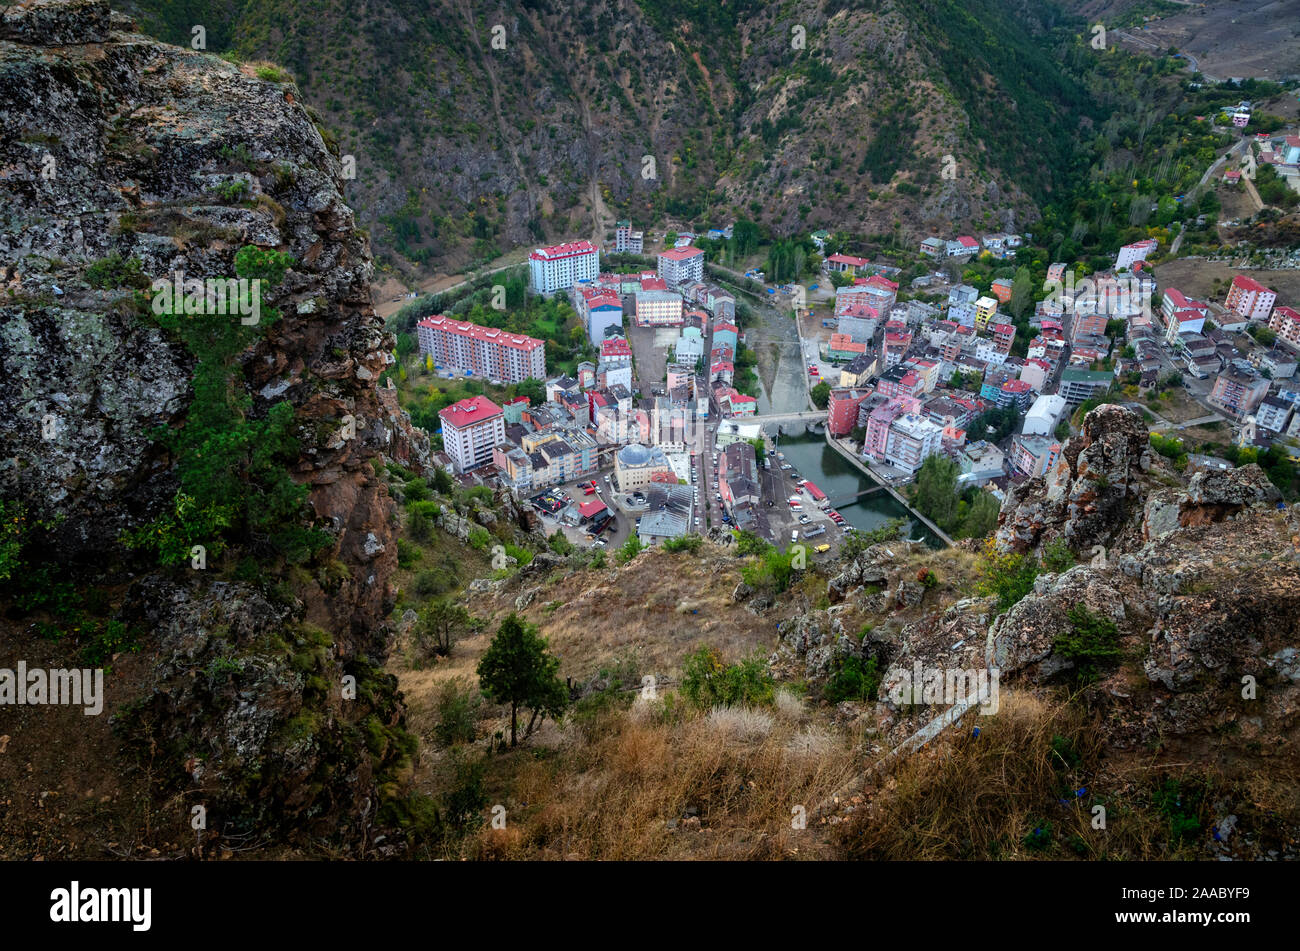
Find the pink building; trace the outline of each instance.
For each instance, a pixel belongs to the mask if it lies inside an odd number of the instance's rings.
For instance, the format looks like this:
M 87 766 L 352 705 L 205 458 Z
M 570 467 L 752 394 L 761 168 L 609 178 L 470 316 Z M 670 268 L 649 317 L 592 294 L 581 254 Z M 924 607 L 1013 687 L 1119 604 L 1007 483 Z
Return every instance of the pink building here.
M 1251 320 L 1260 321 L 1268 320 L 1276 300 L 1277 294 L 1254 279 L 1243 275 L 1237 275 L 1232 282 L 1224 304 L 1225 308 Z

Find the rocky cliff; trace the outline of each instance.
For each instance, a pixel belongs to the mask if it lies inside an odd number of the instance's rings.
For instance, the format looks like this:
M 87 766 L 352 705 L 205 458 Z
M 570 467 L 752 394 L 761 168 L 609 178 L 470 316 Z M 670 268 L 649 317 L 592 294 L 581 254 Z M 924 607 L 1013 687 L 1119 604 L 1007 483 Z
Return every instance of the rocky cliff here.
M 1220 788 L 1255 788 L 1254 804 L 1224 795 L 1216 810 L 1254 813 L 1252 829 L 1229 844 L 1216 838 L 1213 850 L 1242 857 L 1294 855 L 1294 827 L 1300 817 L 1287 790 L 1300 756 L 1300 512 L 1280 504 L 1280 494 L 1256 465 L 1183 475 L 1148 447 L 1147 429 L 1135 413 L 1117 406 L 1103 406 L 1089 413 L 1053 471 L 1013 488 L 1003 506 L 996 535 L 978 557 L 962 552 L 924 554 L 908 542 L 876 544 L 846 563 L 828 582 L 829 608 L 802 612 L 780 624 L 774 670 L 819 684 L 849 658 L 875 658 L 883 674 L 878 705 L 865 709 L 890 746 L 913 736 L 938 710 L 920 715 L 889 696 L 899 672 L 914 668 L 999 670 L 1002 689 L 1080 701 L 1095 723 L 1104 756 L 1095 783 L 1120 790 L 1144 770 L 1176 768 L 1189 777 L 1217 776 Z M 1021 582 L 1020 590 L 1000 601 L 1015 583 L 990 591 L 993 576 Z M 917 579 L 929 570 L 941 585 L 935 596 Z
M 133 642 L 148 663 L 121 663 L 108 688 L 125 758 L 149 751 L 157 787 L 205 804 L 225 825 L 323 834 L 361 841 L 379 806 L 378 783 L 398 779 L 411 753 L 393 680 L 377 672 L 387 649 L 396 518 L 382 477 L 382 450 L 418 467 L 428 452 L 392 404 L 383 405 L 375 386 L 393 348 L 368 299 L 372 265 L 367 239 L 343 199 L 340 161 L 291 89 L 213 56 L 148 40 L 102 0 L 38 0 L 6 7 L 0 20 L 0 284 L 0 493 L 30 529 L 19 538 L 21 573 L 42 580 L 42 591 L 5 594 L 7 655 L 22 656 L 36 630 L 83 648 L 89 628 L 130 632 L 98 653 Z M 293 483 L 306 487 L 305 504 L 285 503 L 284 521 L 316 532 L 311 556 L 286 558 L 256 532 L 235 533 L 221 557 L 166 567 L 122 540 L 170 511 L 178 491 L 179 453 L 159 434 L 180 431 L 211 398 L 229 400 L 239 424 L 267 420 L 277 406 L 292 410 L 284 465 Z M 290 264 L 273 288 L 263 285 L 263 312 L 275 311 L 233 361 L 233 390 L 222 398 L 194 392 L 197 355 L 151 314 L 151 280 L 233 278 L 248 251 L 285 254 Z M 96 606 L 84 618 L 78 601 Z

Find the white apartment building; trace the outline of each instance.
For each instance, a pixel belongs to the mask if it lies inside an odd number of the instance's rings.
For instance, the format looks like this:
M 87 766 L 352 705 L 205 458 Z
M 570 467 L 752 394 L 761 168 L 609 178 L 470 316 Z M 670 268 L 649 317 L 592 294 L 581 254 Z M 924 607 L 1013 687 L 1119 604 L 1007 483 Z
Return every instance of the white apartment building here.
M 549 294 L 559 290 L 567 290 L 580 281 L 593 281 L 599 276 L 599 250 L 589 241 L 585 240 L 538 249 L 529 255 L 530 285 L 537 294 Z
M 417 322 L 417 337 L 421 353 L 432 356 L 435 367 L 507 383 L 521 382 L 530 378 L 541 379 L 545 378 L 545 343 L 539 339 L 437 315 Z
M 615 249 L 617 253 L 626 253 L 641 254 L 643 250 L 643 232 L 632 230 L 631 222 L 626 220 L 617 221 L 616 230 L 616 242 Z
M 693 247 L 681 247 L 662 252 L 658 257 L 658 273 L 671 289 L 703 280 L 704 251 Z
M 885 459 L 889 464 L 914 474 L 927 457 L 939 451 L 942 443 L 942 428 L 918 413 L 908 413 L 895 418 L 890 426 L 885 447 Z
M 1115 269 L 1120 270 L 1128 268 L 1137 261 L 1146 259 L 1148 255 L 1157 249 L 1159 243 L 1154 239 L 1145 239 L 1122 247 L 1117 255 Z
M 460 473 L 491 462 L 493 458 L 493 448 L 505 439 L 504 413 L 501 408 L 484 396 L 474 396 L 460 401 L 440 411 L 444 449 L 452 459 L 456 472 Z

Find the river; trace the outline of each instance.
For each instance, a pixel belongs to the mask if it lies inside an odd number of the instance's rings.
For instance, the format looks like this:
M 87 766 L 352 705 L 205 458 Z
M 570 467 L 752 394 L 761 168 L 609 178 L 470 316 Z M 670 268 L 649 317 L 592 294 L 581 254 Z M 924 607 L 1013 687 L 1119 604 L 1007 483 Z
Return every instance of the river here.
M 833 501 L 874 487 L 878 484 L 827 444 L 822 434 L 803 432 L 796 435 L 776 435 L 777 448 L 803 477 L 811 480 Z M 872 531 L 894 518 L 905 517 L 909 521 L 905 537 L 924 540 L 930 547 L 941 548 L 944 544 L 889 493 L 881 491 L 849 504 L 836 506 L 836 510 L 851 524 L 863 531 Z M 768 427 L 769 433 L 777 427 Z

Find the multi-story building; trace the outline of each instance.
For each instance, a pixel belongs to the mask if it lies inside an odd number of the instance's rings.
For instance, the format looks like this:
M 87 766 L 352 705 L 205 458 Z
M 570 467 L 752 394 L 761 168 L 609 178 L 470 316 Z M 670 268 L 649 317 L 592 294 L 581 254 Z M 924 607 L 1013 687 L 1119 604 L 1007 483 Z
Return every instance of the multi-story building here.
M 947 319 L 965 327 L 975 327 L 975 304 L 980 295 L 976 288 L 963 284 L 955 287 L 950 290 L 948 298 Z
M 885 449 L 885 460 L 895 467 L 914 474 L 919 469 L 926 458 L 940 450 L 943 430 L 920 413 L 910 412 L 895 418 L 890 426 Z
M 1044 394 L 1037 397 L 1026 414 L 1021 432 L 1026 435 L 1052 435 L 1066 408 L 1066 399 L 1058 394 Z
M 1238 274 L 1232 281 L 1224 305 L 1226 309 L 1254 321 L 1267 321 L 1270 315 L 1277 297 L 1277 293 L 1252 278 Z
M 1103 371 L 1092 371 L 1080 368 L 1068 368 L 1062 371 L 1059 394 L 1064 397 L 1068 405 L 1077 405 L 1100 393 L 1104 393 L 1114 381 L 1113 373 Z
M 632 223 L 627 220 L 619 220 L 616 225 L 616 252 L 639 254 L 643 253 L 643 232 L 632 230 Z
M 982 440 L 965 445 L 956 457 L 960 470 L 959 482 L 963 487 L 968 484 L 981 485 L 1004 475 L 1004 466 L 1005 456 L 996 446 L 986 441 Z
M 1236 420 L 1241 420 L 1253 413 L 1268 392 L 1269 381 L 1243 361 L 1234 361 L 1226 366 L 1220 373 L 1206 400 L 1209 405 L 1225 413 Z
M 518 383 L 530 378 L 541 379 L 545 377 L 545 341 L 438 315 L 420 320 L 417 324 L 417 337 L 421 353 L 431 356 L 437 367 L 505 383 Z
M 868 386 L 860 388 L 839 388 L 831 391 L 828 407 L 828 418 L 827 425 L 831 437 L 841 437 L 849 434 L 856 427 L 859 408 L 863 401 L 873 393 L 873 388 Z
M 529 255 L 530 285 L 537 294 L 549 294 L 559 290 L 567 290 L 580 281 L 593 281 L 599 276 L 599 250 L 589 241 L 585 240 L 537 249 Z
M 1275 397 L 1265 397 L 1256 408 L 1255 413 L 1257 425 L 1262 428 L 1274 433 L 1281 433 L 1286 431 L 1294 405 L 1288 401 Z
M 1267 327 L 1276 333 L 1278 342 L 1293 350 L 1300 350 L 1300 312 L 1288 306 L 1277 306 L 1274 310 Z
M 1016 333 L 1016 329 L 1013 324 L 993 323 L 990 327 L 993 337 L 995 348 L 998 352 L 1009 356 Z
M 913 336 L 902 321 L 887 321 L 881 343 L 882 366 L 887 369 L 899 363 L 904 359 L 912 342 Z
M 975 327 L 979 330 L 983 330 L 989 321 L 997 313 L 998 303 L 996 298 L 981 295 L 974 303 L 975 317 Z
M 682 324 L 683 312 L 683 298 L 675 291 L 650 288 L 639 290 L 635 293 L 636 311 L 635 319 L 638 326 L 675 326 Z
M 897 301 L 898 284 L 878 274 L 864 279 L 858 279 L 857 284 L 862 296 L 860 299 L 864 300 L 880 314 L 888 314 Z
M 1158 248 L 1158 241 L 1154 239 L 1145 239 L 1122 247 L 1118 253 L 1115 265 L 1116 271 L 1131 267 L 1134 262 L 1144 260 Z
M 474 396 L 460 401 L 440 411 L 444 449 L 451 458 L 456 471 L 460 473 L 493 462 L 493 448 L 505 438 L 504 411 L 485 396 Z
M 1020 434 L 1013 437 L 1011 448 L 1011 463 L 1017 471 L 1032 478 L 1041 476 L 1052 468 L 1060 457 L 1061 445 L 1049 436 Z
M 677 288 L 703 279 L 704 253 L 702 249 L 691 247 L 669 249 L 658 255 L 658 273 L 670 288 Z
M 600 361 L 611 366 L 630 366 L 632 362 L 632 354 L 630 345 L 625 337 L 607 337 L 600 343 Z
M 617 293 L 607 288 L 583 286 L 577 290 L 575 302 L 578 314 L 586 329 L 590 341 L 597 346 L 603 341 L 612 328 L 621 332 L 623 311 L 621 299 Z
M 904 402 L 897 399 L 891 399 L 874 407 L 866 420 L 864 443 L 862 449 L 862 455 L 883 461 L 887 447 L 889 430 L 895 418 L 904 414 L 907 410 Z
M 650 485 L 657 475 L 673 474 L 673 469 L 664 450 L 657 446 L 647 446 L 637 443 L 632 443 L 619 450 L 615 456 L 615 477 L 621 491 L 626 493 Z

